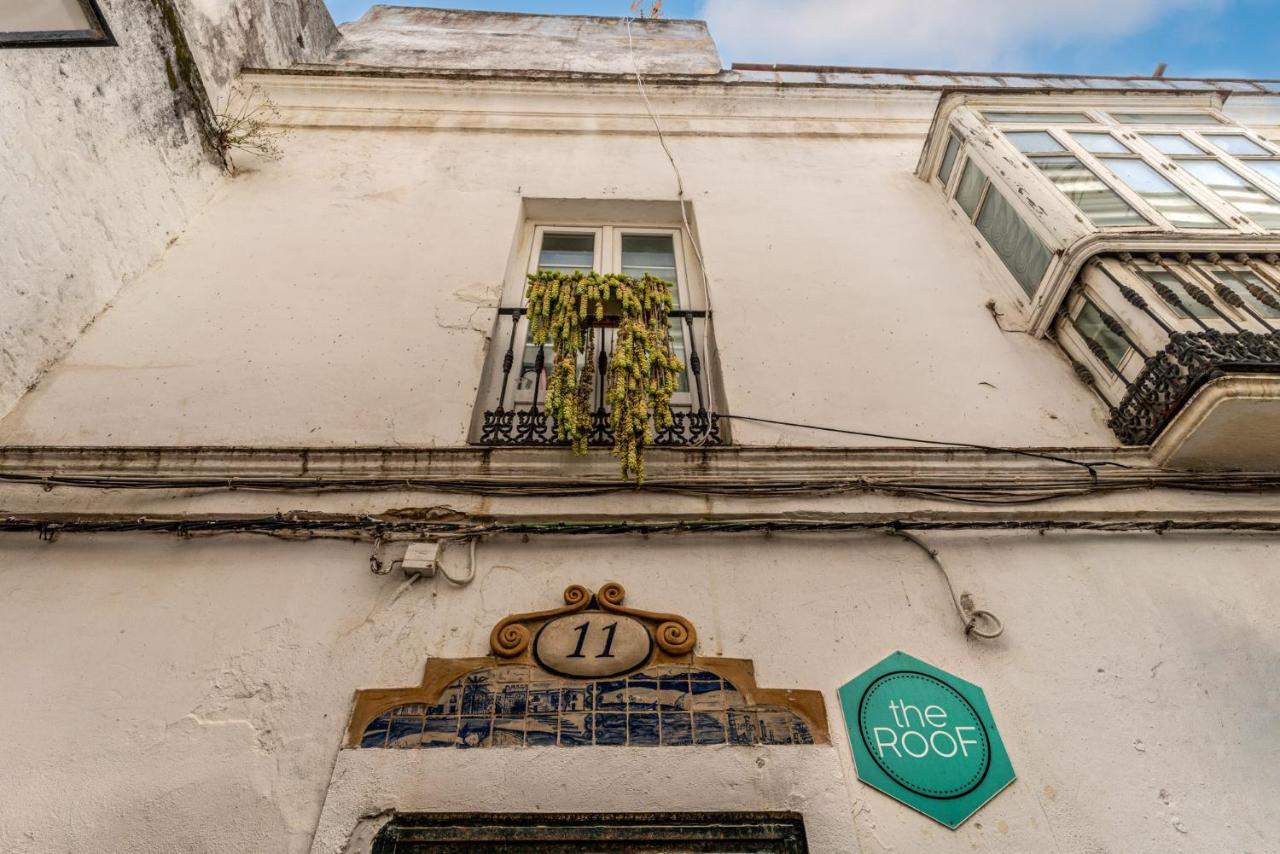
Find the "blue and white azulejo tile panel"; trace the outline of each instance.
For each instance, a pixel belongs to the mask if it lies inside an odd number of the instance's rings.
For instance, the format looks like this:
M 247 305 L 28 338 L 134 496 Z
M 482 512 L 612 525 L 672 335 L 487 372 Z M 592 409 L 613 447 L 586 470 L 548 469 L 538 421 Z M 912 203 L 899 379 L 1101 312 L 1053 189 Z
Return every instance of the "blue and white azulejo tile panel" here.
M 670 665 L 652 667 L 629 676 L 593 681 L 561 679 L 521 665 L 476 670 L 448 685 L 435 703 L 400 706 L 381 714 L 365 728 L 360 748 L 459 748 L 516 747 L 750 745 L 814 744 L 808 723 L 788 708 L 748 704 L 736 687 L 713 672 L 694 667 Z

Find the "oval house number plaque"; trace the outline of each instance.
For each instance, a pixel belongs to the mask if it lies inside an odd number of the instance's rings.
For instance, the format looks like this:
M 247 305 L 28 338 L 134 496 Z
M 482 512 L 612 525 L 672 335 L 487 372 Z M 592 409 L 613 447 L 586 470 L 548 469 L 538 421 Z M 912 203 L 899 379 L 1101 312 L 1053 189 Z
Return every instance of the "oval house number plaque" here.
M 537 634 L 533 644 L 535 658 L 546 669 L 562 675 L 578 677 L 605 677 L 627 672 L 643 664 L 651 656 L 652 639 L 647 629 L 640 621 L 618 613 L 588 611 L 561 617 L 545 624 Z

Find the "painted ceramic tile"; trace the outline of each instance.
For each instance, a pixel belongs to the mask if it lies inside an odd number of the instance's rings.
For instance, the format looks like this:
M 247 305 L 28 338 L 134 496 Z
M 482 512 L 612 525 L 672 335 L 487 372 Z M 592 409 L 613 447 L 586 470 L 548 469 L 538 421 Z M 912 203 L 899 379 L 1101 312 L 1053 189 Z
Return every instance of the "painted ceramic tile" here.
M 626 710 L 626 681 L 601 681 L 595 683 L 595 707 L 596 711 L 607 710 Z
M 660 745 L 659 716 L 655 713 L 639 713 L 633 712 L 628 715 L 628 743 L 632 746 L 655 746 Z
M 691 717 L 688 712 L 676 712 L 672 713 L 664 712 L 661 716 L 661 745 L 666 746 L 686 746 L 693 744 Z
M 524 717 L 495 717 L 492 728 L 492 747 L 519 747 L 525 745 L 525 728 L 526 722 Z
M 423 717 L 408 717 L 404 718 L 396 717 L 391 720 L 388 741 L 388 746 L 402 748 L 419 746 L 423 729 Z
M 658 710 L 658 684 L 656 679 L 631 677 L 627 681 L 627 695 L 628 707 L 630 711 L 643 710 Z
M 426 714 L 434 716 L 441 716 L 456 715 L 460 713 L 462 700 L 462 687 L 456 683 L 447 688 L 442 692 L 438 702 L 427 706 Z
M 602 713 L 596 712 L 594 726 L 595 734 L 595 744 L 600 745 L 626 745 L 628 732 L 627 715 L 619 713 Z
M 593 706 L 594 696 L 593 683 L 588 683 L 578 686 L 561 688 L 560 712 L 573 712 L 590 711 Z
M 558 737 L 558 718 L 554 716 L 532 716 L 526 719 L 526 745 L 531 747 L 538 746 L 556 746 Z
M 800 719 L 800 715 L 791 715 L 791 744 L 813 744 L 813 732 L 809 730 L 809 725 Z
M 593 725 L 592 715 L 583 713 L 567 714 L 561 713 L 560 720 L 559 742 L 560 746 L 575 746 L 588 745 L 592 743 Z
M 561 687 L 559 683 L 537 682 L 528 685 L 528 710 L 530 714 L 548 714 L 557 712 L 559 708 L 559 700 Z
M 490 747 L 492 721 L 486 717 L 462 717 L 459 722 L 457 740 L 458 746 L 465 748 Z
M 792 740 L 791 731 L 791 722 L 792 714 L 787 710 L 761 709 L 756 712 L 759 727 L 760 737 L 760 743 L 773 745 L 790 744 Z
M 361 741 L 361 748 L 380 748 L 385 746 L 387 734 L 387 729 L 374 729 L 371 727 L 366 729 Z
M 528 681 L 530 676 L 528 667 L 521 665 L 514 665 L 500 667 L 490 671 L 493 675 L 496 682 L 515 682 L 524 683 Z
M 734 709 L 727 712 L 729 744 L 744 745 L 754 744 L 758 742 L 754 712 L 742 709 Z
M 694 712 L 693 717 L 693 727 L 694 743 L 699 745 L 710 744 L 725 744 L 727 740 L 727 714 L 723 712 Z
M 494 700 L 493 685 L 487 673 L 478 673 L 467 676 L 464 682 L 461 713 L 465 715 L 484 715 L 492 713 Z
M 451 717 L 427 717 L 421 741 L 422 747 L 454 747 L 457 739 L 458 725 L 458 718 L 450 716 Z
M 495 715 L 506 716 L 523 716 L 526 711 L 527 685 L 522 684 L 504 684 L 500 688 L 495 698 L 494 705 Z

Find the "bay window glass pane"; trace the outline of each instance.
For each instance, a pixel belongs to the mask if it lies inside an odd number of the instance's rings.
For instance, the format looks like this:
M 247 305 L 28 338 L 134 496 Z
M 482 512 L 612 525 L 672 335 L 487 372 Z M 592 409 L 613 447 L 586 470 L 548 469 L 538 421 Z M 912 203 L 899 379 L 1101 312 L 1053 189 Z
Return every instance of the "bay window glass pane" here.
M 988 193 L 976 223 L 977 227 L 1029 297 L 1034 294 L 1052 258 L 1049 251 L 1001 194 L 993 189 Z
M 1072 132 L 1072 138 L 1088 151 L 1094 153 L 1129 153 L 1129 149 L 1121 142 L 1109 133 L 1083 132 Z
M 1182 307 L 1180 308 L 1161 296 L 1161 301 L 1167 303 L 1177 317 L 1187 317 L 1188 313 L 1192 316 L 1202 318 L 1214 318 L 1219 317 L 1211 308 L 1203 305 L 1190 297 L 1182 281 L 1176 276 L 1166 271 L 1143 271 L 1143 275 L 1148 279 L 1167 287 L 1179 301 Z
M 953 134 L 951 134 L 938 172 L 938 177 L 944 186 L 949 183 L 950 178 L 959 150 L 959 139 Z
M 1160 174 L 1156 169 L 1143 161 L 1135 159 L 1108 158 L 1103 162 L 1115 175 L 1157 210 L 1176 227 L 1201 229 L 1226 227 L 1222 223 Z
M 1270 318 L 1280 317 L 1280 312 L 1254 296 L 1247 288 L 1240 284 L 1241 279 L 1254 285 L 1265 293 L 1269 293 L 1274 299 L 1280 300 L 1280 292 L 1278 292 L 1260 277 L 1251 271 L 1236 271 L 1234 278 L 1224 274 L 1219 275 L 1231 289 L 1238 293 L 1244 301 L 1250 305 L 1254 312 L 1263 317 Z
M 1144 225 L 1148 222 L 1123 199 L 1074 156 L 1040 156 L 1030 158 L 1076 206 L 1098 227 Z
M 1202 149 L 1180 134 L 1142 134 L 1143 139 L 1165 154 L 1172 155 L 1186 154 L 1197 155 L 1205 154 Z
M 1258 172 L 1264 177 L 1269 179 L 1278 187 L 1280 187 L 1280 159 L 1273 159 L 1269 160 L 1251 160 L 1247 161 L 1247 166 Z
M 1269 228 L 1280 228 L 1280 203 L 1260 190 L 1223 164 L 1215 160 L 1185 160 L 1179 162 L 1183 167 L 1222 198 L 1259 224 Z
M 1261 288 L 1263 293 L 1270 293 L 1272 298 L 1280 301 L 1280 293 L 1263 281 L 1259 275 L 1250 270 L 1234 270 L 1235 276 L 1220 270 L 1213 270 L 1213 275 L 1228 287 L 1232 289 L 1253 309 L 1254 314 L 1260 315 L 1264 318 L 1280 318 L 1280 313 L 1252 294 L 1247 287 L 1242 286 L 1242 279 L 1257 288 Z
M 1205 136 L 1207 140 L 1221 149 L 1231 154 L 1249 156 L 1253 155 L 1262 156 L 1271 155 L 1270 151 L 1246 136 L 1239 134 L 1214 134 Z
M 1034 112 L 993 111 L 984 111 L 983 115 L 991 122 L 1021 123 L 1054 124 L 1066 124 L 1093 123 L 1092 119 L 1086 114 L 1082 113 Z
M 1047 153 L 1066 152 L 1065 148 L 1054 139 L 1049 133 L 1042 131 L 1020 131 L 1018 132 L 1006 132 L 1005 136 L 1021 151 L 1025 153 Z
M 1086 301 L 1073 322 L 1078 332 L 1087 339 L 1091 339 L 1100 345 L 1108 365 L 1114 372 L 1119 373 L 1119 367 L 1130 348 L 1125 339 L 1106 327 L 1097 308 L 1093 303 Z
M 595 234 L 555 233 L 544 233 L 539 256 L 539 269 L 560 272 L 591 272 L 594 266 L 594 250 Z
M 975 211 L 983 189 L 986 183 L 986 177 L 975 164 L 972 160 L 966 162 L 955 196 L 957 201 L 965 212 L 971 217 Z
M 1135 113 L 1124 113 L 1114 112 L 1110 115 L 1119 122 L 1126 124 L 1158 124 L 1178 126 L 1195 125 L 1215 125 L 1220 124 L 1217 118 L 1207 113 L 1202 112 L 1182 113 L 1147 112 Z

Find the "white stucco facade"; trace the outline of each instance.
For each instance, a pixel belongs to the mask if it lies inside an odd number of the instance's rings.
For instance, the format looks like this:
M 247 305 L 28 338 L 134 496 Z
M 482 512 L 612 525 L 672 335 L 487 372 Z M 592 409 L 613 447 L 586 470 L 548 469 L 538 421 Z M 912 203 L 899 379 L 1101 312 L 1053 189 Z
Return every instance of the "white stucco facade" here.
M 1266 852 L 1280 849 L 1280 587 L 1280 494 L 1269 472 L 1180 471 L 1115 436 L 1104 405 L 1052 339 L 1031 334 L 1010 297 L 1009 271 L 917 169 L 944 88 L 1052 102 L 1152 109 L 1209 103 L 1271 140 L 1280 137 L 1278 97 L 1257 83 L 952 78 L 860 72 L 720 70 L 707 64 L 710 39 L 696 23 L 645 24 L 646 89 L 683 182 L 694 236 L 676 214 L 677 181 L 634 79 L 613 52 L 563 56 L 564 41 L 618 38 L 617 20 L 477 16 L 477 65 L 458 59 L 468 18 L 382 9 L 322 53 L 300 55 L 279 36 L 238 76 L 203 69 L 212 88 L 238 80 L 270 95 L 286 134 L 279 160 L 240 158 L 234 180 L 199 155 L 195 141 L 143 150 L 138 123 L 97 133 L 95 145 L 120 149 L 110 172 L 80 161 L 93 192 L 68 192 L 16 236 L 22 287 L 59 293 L 57 309 L 16 298 L 5 366 L 15 402 L 0 423 L 0 721 L 10 737 L 0 772 L 0 851 L 366 852 L 386 822 L 408 813 L 798 812 L 811 852 Z M 505 616 L 555 607 L 569 584 L 596 591 L 612 580 L 636 609 L 683 615 L 698 630 L 697 657 L 751 660 L 759 687 L 821 692 L 831 739 L 816 744 L 407 750 L 343 748 L 358 691 L 418 685 L 427 662 L 489 656 L 491 630 Z M 477 409 L 492 408 L 508 327 L 498 308 L 519 306 L 537 227 L 673 229 L 702 255 L 705 291 L 688 250 L 690 306 L 712 313 L 703 357 L 718 413 L 863 431 L 860 436 L 725 418 L 729 446 L 650 449 L 644 487 L 622 484 L 609 452 L 478 445 Z M 858 781 L 837 689 L 898 649 L 983 687 L 1018 778 L 958 830 L 950 830 Z M 56 172 L 89 137 L 37 140 L 91 72 L 87 58 L 75 84 L 35 75 L 3 97 L 25 103 L 29 134 L 7 140 L 16 157 Z M 478 535 L 471 584 L 369 571 L 394 540 Z M 893 531 L 906 526 L 933 550 L 956 588 L 1005 624 L 997 640 L 967 636 L 937 562 Z M 519 525 L 663 525 L 749 522 L 765 530 L 567 534 Z M 73 287 L 33 251 L 51 242 L 94 259 Z M 558 56 L 512 65 L 503 33 L 527 46 L 548 38 Z M 136 188 L 129 214 L 107 219 L 104 197 L 118 184 Z M 28 213 L 48 199 L 32 183 L 0 204 Z M 4 56 L 7 86 L 44 59 Z M 466 542 L 445 549 L 445 571 L 466 575 Z M 76 342 L 25 394 L 33 368 Z M 140 80 L 129 97 L 158 97 Z

